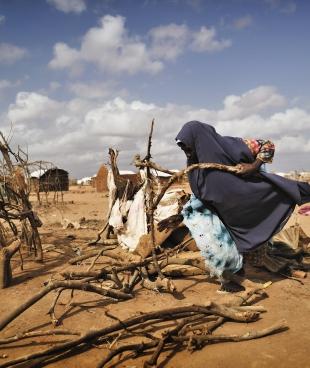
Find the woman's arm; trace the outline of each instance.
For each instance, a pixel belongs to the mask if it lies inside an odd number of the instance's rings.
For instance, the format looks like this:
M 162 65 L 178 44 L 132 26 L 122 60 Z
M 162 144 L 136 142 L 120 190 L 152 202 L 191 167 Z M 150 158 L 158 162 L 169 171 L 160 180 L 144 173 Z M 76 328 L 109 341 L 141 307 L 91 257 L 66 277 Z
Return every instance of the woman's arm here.
M 246 143 L 248 147 L 256 159 L 260 159 L 263 163 L 272 163 L 274 155 L 275 150 L 275 146 L 273 142 L 269 140 L 257 139 L 244 139 L 245 145 Z
M 239 174 L 245 176 L 253 174 L 257 172 L 263 163 L 272 163 L 275 151 L 275 147 L 274 143 L 269 140 L 255 139 L 244 139 L 244 142 L 248 147 L 256 159 L 253 163 L 249 164 L 243 163 L 239 164 L 240 168 Z

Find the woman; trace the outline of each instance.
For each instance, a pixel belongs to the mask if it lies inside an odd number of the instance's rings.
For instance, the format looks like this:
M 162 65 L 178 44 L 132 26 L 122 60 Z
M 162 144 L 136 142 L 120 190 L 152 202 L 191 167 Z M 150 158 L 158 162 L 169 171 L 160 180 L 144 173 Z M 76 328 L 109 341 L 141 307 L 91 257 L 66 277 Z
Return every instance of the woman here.
M 286 179 L 276 175 L 264 172 L 261 168 L 264 163 L 272 161 L 274 146 L 270 141 L 254 140 L 244 140 L 240 138 L 222 136 L 218 134 L 212 126 L 196 121 L 191 121 L 184 125 L 176 138 L 177 143 L 183 150 L 187 157 L 188 165 L 196 163 L 218 163 L 226 165 L 238 165 L 239 170 L 238 175 L 218 170 L 209 170 L 197 169 L 190 172 L 188 176 L 190 185 L 193 195 L 182 211 L 183 221 L 188 227 L 206 260 L 207 267 L 222 281 L 222 289 L 228 291 L 237 291 L 236 284 L 229 282 L 232 274 L 238 273 L 242 268 L 242 255 L 253 250 L 257 249 L 271 239 L 273 235 L 282 229 L 292 213 L 296 204 L 300 205 L 310 201 L 310 188 L 309 184 Z

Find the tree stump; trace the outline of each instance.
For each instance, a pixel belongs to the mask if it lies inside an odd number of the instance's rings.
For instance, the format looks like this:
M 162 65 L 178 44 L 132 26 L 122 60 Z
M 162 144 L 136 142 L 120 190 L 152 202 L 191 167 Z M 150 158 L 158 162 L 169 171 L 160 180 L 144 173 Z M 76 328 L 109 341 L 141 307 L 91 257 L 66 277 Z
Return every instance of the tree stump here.
M 14 240 L 9 246 L 3 247 L 0 250 L 0 289 L 7 288 L 5 287 L 11 286 L 10 285 L 12 281 L 12 273 L 11 266 L 10 262 L 12 257 L 18 250 L 21 244 L 20 240 Z

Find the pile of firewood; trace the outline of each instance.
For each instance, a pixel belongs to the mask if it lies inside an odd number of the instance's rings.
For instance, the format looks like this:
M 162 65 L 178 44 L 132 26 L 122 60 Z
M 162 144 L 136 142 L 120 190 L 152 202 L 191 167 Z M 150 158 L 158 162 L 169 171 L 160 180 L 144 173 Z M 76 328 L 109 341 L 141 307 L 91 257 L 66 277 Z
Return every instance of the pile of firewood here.
M 144 367 L 156 367 L 160 354 L 164 351 L 175 351 L 182 348 L 190 350 L 200 349 L 209 344 L 231 341 L 236 342 L 259 338 L 288 329 L 286 321 L 280 321 L 265 329 L 238 335 L 234 334 L 226 335 L 216 333 L 216 329 L 227 321 L 233 321 L 247 323 L 254 322 L 266 311 L 264 307 L 257 305 L 250 305 L 261 297 L 267 285 L 263 285 L 259 288 L 248 290 L 241 293 L 229 303 L 221 304 L 210 301 L 200 305 L 193 305 L 164 309 L 147 313 L 140 313 L 124 320 L 120 320 L 115 316 L 107 313 L 105 314 L 116 322 L 100 329 L 91 330 L 84 334 L 74 331 L 58 329 L 42 331 L 34 331 L 21 333 L 0 340 L 0 346 L 6 344 L 25 339 L 39 336 L 58 335 L 79 335 L 78 337 L 63 343 L 59 343 L 47 349 L 26 355 L 16 359 L 0 364 L 1 368 L 18 366 L 22 363 L 27 362 L 27 367 L 40 367 L 74 354 L 78 354 L 94 347 L 102 347 L 105 351 L 103 359 L 98 363 L 96 367 L 104 367 L 113 359 L 125 352 L 129 352 L 129 357 L 134 357 L 147 352 L 150 356 L 144 361 Z M 90 283 L 91 276 L 87 281 L 66 281 L 50 283 L 38 294 L 18 309 L 0 321 L 1 329 L 9 323 L 28 307 L 48 292 L 56 288 L 60 289 L 59 293 L 66 288 L 83 290 L 87 292 L 94 292 L 121 301 L 134 295 L 118 291 L 117 293 L 110 292 L 105 288 L 101 288 Z M 173 322 L 174 326 L 163 331 L 162 324 L 165 320 Z M 92 279 L 100 277 L 93 272 Z

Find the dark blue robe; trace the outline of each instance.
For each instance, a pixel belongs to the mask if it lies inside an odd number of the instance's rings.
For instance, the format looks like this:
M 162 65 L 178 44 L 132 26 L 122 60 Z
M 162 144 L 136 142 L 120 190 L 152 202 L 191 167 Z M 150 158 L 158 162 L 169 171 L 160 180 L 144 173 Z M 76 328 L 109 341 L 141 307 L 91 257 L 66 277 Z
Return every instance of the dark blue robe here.
M 297 204 L 309 202 L 310 198 L 310 185 L 281 177 L 277 175 L 261 172 L 246 178 L 222 171 L 197 169 L 189 173 L 189 182 L 192 190 L 196 197 L 203 201 L 208 208 L 216 212 L 227 228 L 235 242 L 239 251 L 243 253 L 254 249 L 267 241 L 284 226 Z M 242 138 L 220 136 L 212 126 L 196 121 L 191 121 L 184 125 L 176 138 L 192 149 L 196 154 L 198 163 L 218 163 L 228 165 L 235 165 L 241 163 L 253 163 L 255 158 Z

